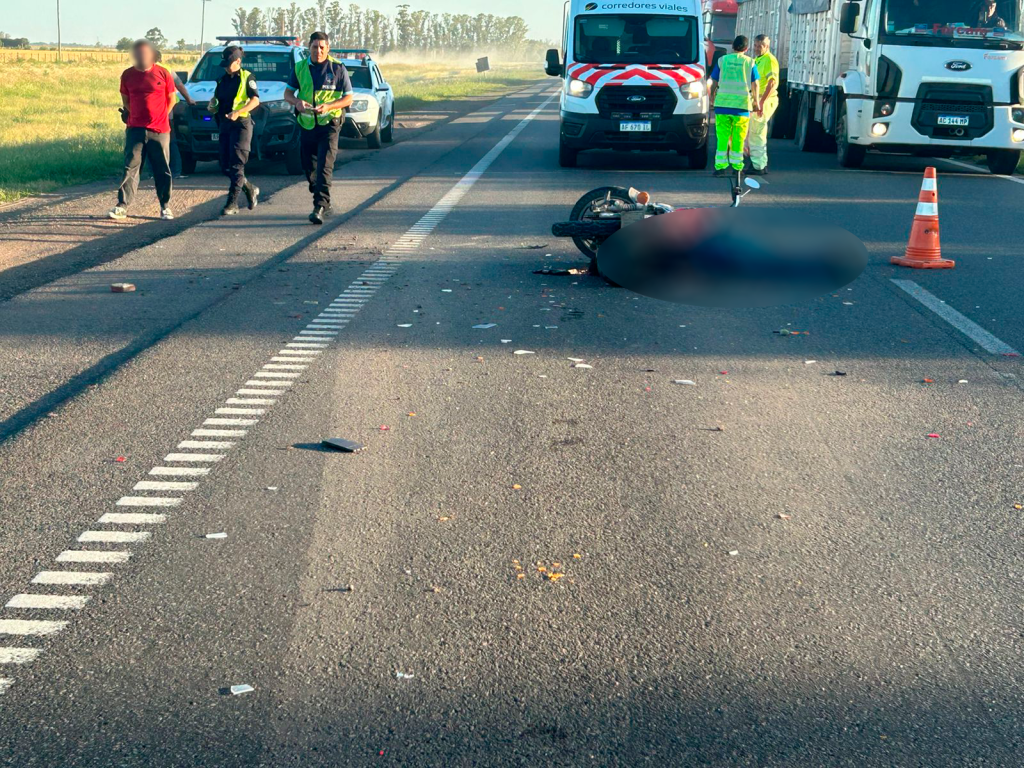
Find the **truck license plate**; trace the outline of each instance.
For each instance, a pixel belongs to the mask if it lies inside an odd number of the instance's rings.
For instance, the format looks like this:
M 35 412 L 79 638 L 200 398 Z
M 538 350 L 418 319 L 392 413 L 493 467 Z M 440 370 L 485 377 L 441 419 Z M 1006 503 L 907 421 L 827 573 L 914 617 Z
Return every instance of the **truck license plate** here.
M 652 125 L 651 121 L 620 121 L 620 132 L 650 132 L 652 129 Z
M 964 126 L 969 126 L 969 117 L 965 116 L 954 116 L 940 115 L 937 121 L 939 125 Z

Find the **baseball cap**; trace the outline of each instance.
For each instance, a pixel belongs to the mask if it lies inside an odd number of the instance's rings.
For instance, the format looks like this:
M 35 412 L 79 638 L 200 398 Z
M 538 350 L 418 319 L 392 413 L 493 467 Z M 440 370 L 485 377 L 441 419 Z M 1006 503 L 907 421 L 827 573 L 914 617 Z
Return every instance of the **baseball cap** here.
M 243 59 L 243 50 L 240 46 L 234 45 L 229 45 L 222 51 L 222 61 L 219 66 L 226 67 L 235 61 Z

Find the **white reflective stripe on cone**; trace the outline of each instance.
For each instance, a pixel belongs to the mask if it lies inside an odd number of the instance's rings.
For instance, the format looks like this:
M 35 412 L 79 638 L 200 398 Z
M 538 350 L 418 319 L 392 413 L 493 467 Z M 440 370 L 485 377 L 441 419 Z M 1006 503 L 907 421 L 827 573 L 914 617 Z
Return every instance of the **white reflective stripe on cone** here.
M 937 203 L 931 203 L 919 202 L 917 207 L 916 214 L 920 216 L 930 216 L 934 217 L 937 216 Z
M 922 182 L 922 191 L 936 191 L 936 179 L 930 178 L 924 178 Z

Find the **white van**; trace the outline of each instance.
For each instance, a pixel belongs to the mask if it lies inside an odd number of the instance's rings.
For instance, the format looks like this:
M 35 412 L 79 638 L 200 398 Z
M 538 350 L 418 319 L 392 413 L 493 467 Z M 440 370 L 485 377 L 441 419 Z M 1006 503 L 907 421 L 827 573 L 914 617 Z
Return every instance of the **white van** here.
M 578 152 L 589 149 L 646 150 L 673 150 L 688 157 L 690 168 L 707 168 L 708 106 L 700 8 L 696 0 L 673 0 L 666 2 L 568 0 L 565 5 L 562 50 L 548 50 L 546 73 L 564 79 L 561 97 L 559 162 L 562 167 L 576 167 Z

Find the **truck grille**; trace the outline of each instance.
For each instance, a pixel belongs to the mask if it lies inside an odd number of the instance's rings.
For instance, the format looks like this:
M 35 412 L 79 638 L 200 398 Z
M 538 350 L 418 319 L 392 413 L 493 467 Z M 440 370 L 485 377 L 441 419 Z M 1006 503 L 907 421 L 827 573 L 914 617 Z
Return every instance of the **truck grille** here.
M 677 102 L 672 88 L 665 86 L 604 86 L 597 95 L 597 105 L 600 115 L 605 118 L 609 118 L 613 115 L 628 115 L 639 118 L 641 114 L 646 115 L 656 114 L 662 118 L 670 117 L 673 113 Z M 642 101 L 635 100 L 640 96 Z
M 993 98 L 991 87 L 972 84 L 948 83 L 923 83 L 919 88 L 912 118 L 912 126 L 921 134 L 931 138 L 955 140 L 970 140 L 983 136 L 993 129 L 994 123 L 992 106 Z M 939 125 L 938 119 L 945 116 L 960 116 L 968 118 L 968 126 Z

